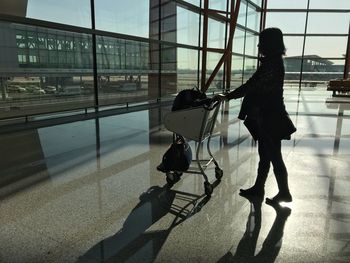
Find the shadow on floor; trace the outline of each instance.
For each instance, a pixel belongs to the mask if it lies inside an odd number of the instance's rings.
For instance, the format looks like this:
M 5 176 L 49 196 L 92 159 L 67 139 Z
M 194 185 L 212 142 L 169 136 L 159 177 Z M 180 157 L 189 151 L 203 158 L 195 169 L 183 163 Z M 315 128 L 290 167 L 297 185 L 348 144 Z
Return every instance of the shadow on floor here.
M 256 263 L 260 262 L 269 263 L 275 262 L 281 248 L 284 228 L 287 219 L 291 213 L 291 209 L 287 207 L 283 207 L 276 203 L 266 203 L 275 209 L 276 213 L 276 217 L 267 237 L 263 243 L 262 248 L 255 256 L 256 247 L 259 234 L 261 227 L 261 214 L 262 198 L 256 198 L 241 196 L 248 199 L 250 203 L 250 212 L 247 219 L 246 230 L 236 249 L 234 255 L 231 251 L 234 249 L 232 247 L 217 263 L 221 263 L 227 262 L 234 263 L 242 262 L 247 263 Z
M 141 194 L 139 198 L 140 202 L 133 209 L 126 219 L 121 230 L 114 235 L 100 242 L 87 251 L 83 256 L 79 257 L 78 262 L 123 262 L 131 260 L 133 262 L 152 262 L 156 258 L 172 229 L 190 217 L 199 212 L 204 205 L 211 199 L 204 195 L 196 195 L 169 189 L 168 184 L 162 187 L 156 186 L 150 187 L 146 192 Z M 168 228 L 163 230 L 149 231 L 145 231 L 169 212 L 176 216 Z M 174 203 L 175 200 L 186 203 L 182 207 Z

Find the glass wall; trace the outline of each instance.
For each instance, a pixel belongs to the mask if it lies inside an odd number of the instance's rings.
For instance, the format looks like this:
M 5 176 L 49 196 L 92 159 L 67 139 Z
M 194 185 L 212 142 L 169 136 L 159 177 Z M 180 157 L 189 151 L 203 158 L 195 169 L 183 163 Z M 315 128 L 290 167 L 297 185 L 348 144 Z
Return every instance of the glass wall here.
M 203 0 L 176 1 L 172 0 L 106 0 L 94 1 L 93 7 L 90 0 L 60 1 L 19 0 L 13 1 L 0 1 L 0 119 L 29 116 L 39 114 L 51 114 L 63 111 L 97 109 L 101 106 L 122 105 L 143 102 L 153 102 L 161 99 L 171 99 L 181 90 L 196 86 L 200 87 L 203 50 Z M 260 12 L 261 0 L 242 0 L 233 45 L 231 84 L 235 88 L 256 68 L 258 32 L 260 25 Z M 215 11 L 209 14 L 208 33 L 208 47 L 213 49 L 208 52 L 206 77 L 209 77 L 222 55 L 227 41 L 230 0 L 209 0 L 209 8 Z M 223 91 L 224 83 L 224 66 L 222 66 L 210 87 L 209 92 Z

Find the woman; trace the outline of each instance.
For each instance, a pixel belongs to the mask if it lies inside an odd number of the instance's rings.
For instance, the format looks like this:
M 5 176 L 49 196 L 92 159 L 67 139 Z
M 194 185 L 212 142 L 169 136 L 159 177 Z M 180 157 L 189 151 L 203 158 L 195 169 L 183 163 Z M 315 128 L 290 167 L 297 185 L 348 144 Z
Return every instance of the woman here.
M 284 66 L 282 57 L 285 53 L 285 49 L 282 32 L 277 28 L 268 28 L 259 33 L 259 52 L 262 56 L 260 66 L 251 78 L 244 84 L 226 95 L 216 95 L 213 100 L 234 99 L 244 97 L 238 118 L 243 120 L 254 139 L 258 141 L 259 164 L 255 184 L 250 188 L 240 190 L 241 195 L 257 196 L 262 198 L 264 195 L 264 188 L 270 167 L 270 163 L 272 163 L 274 172 L 278 186 L 279 192 L 271 199 L 267 198 L 266 202 L 291 202 L 292 200 L 288 185 L 288 173 L 282 157 L 281 148 L 281 139 L 290 139 L 290 135 L 296 130 L 286 111 L 283 99 Z

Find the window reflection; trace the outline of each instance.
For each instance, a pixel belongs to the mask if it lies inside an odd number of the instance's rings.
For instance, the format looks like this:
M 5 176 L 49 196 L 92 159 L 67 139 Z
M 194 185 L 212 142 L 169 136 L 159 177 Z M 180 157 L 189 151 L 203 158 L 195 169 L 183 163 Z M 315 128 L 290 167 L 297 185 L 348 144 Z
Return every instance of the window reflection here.
M 23 0 L 19 1 L 15 1 L 18 5 L 16 9 L 27 2 L 26 17 L 31 18 L 60 23 L 84 27 L 91 28 L 91 17 L 90 0 L 77 0 L 73 1 L 69 0 L 62 0 L 58 1 L 54 0 L 28 0 L 24 1 Z
M 122 0 L 100 0 L 95 2 L 95 12 L 96 28 L 101 30 L 144 37 L 149 37 L 149 29 L 150 5 L 154 6 L 154 1 L 142 0 L 130 0 L 126 1 Z

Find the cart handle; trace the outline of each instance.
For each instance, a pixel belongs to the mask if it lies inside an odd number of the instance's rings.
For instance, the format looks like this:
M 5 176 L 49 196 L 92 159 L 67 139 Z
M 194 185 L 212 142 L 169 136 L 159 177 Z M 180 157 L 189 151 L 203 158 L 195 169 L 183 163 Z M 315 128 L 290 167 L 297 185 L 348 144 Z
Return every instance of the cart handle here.
M 204 104 L 203 107 L 207 110 L 211 111 L 212 110 L 222 102 L 220 101 L 213 101 L 208 105 Z

